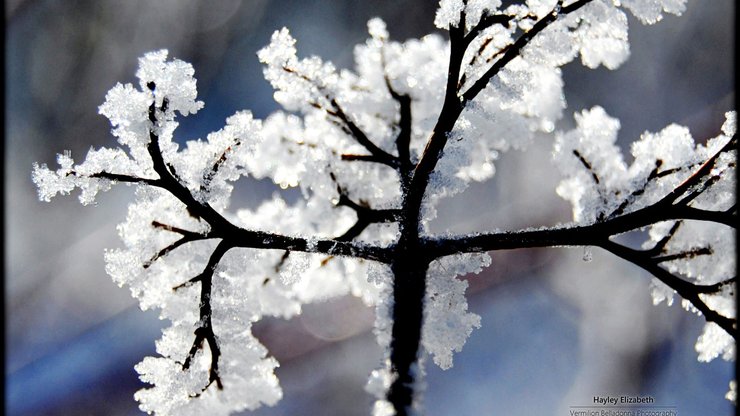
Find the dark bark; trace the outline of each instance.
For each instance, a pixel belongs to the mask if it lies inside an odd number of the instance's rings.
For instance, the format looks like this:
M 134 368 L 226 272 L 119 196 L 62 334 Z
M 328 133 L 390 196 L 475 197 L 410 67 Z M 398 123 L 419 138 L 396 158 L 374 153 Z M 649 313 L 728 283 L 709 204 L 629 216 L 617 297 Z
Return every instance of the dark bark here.
M 428 265 L 417 248 L 410 248 L 398 250 L 398 258 L 392 263 L 391 267 L 393 274 L 393 301 L 392 316 L 393 322 L 390 349 L 391 369 L 394 379 L 387 393 L 387 400 L 392 403 L 398 416 L 405 416 L 410 413 L 415 395 L 415 384 L 417 380 L 417 371 L 414 370 L 419 358 L 426 288 L 426 273 Z

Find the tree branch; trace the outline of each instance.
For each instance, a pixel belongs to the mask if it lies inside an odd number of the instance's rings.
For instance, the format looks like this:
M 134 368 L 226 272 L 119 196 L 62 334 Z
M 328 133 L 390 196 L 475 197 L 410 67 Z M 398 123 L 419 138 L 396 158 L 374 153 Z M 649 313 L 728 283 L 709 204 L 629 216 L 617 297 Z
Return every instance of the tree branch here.
M 341 160 L 346 161 L 355 161 L 372 162 L 377 163 L 386 164 L 384 160 L 374 155 L 368 155 L 346 154 L 341 154 Z
M 376 158 L 376 162 L 384 164 L 395 169 L 398 168 L 399 162 L 397 158 L 377 146 L 350 118 L 344 111 L 335 98 L 329 94 L 323 86 L 319 84 L 309 77 L 290 67 L 283 66 L 283 70 L 287 72 L 295 75 L 315 86 L 325 97 L 332 109 L 327 109 L 318 103 L 311 103 L 315 107 L 323 110 L 328 114 L 335 117 L 342 122 L 347 131 L 353 138 Z
M 395 169 L 399 167 L 399 159 L 380 148 L 373 142 L 367 136 L 347 115 L 339 105 L 334 97 L 330 98 L 330 103 L 334 110 L 332 114 L 342 121 L 356 141 L 368 150 L 377 160 L 377 162 L 387 165 Z
M 464 40 L 465 47 L 469 46 L 475 38 L 479 35 L 486 29 L 496 24 L 509 27 L 509 22 L 515 18 L 512 16 L 501 14 L 485 14 L 481 18 L 476 26 L 475 26 L 465 35 Z
M 399 94 L 393 87 L 386 71 L 386 59 L 384 49 L 381 49 L 381 62 L 383 69 L 384 80 L 387 89 L 391 96 L 399 105 L 399 132 L 395 141 L 398 154 L 398 160 L 400 167 L 402 180 L 405 181 L 404 186 L 408 185 L 407 181 L 410 179 L 410 173 L 413 168 L 410 155 L 410 144 L 412 129 L 411 98 L 408 94 Z
M 668 175 L 665 172 L 675 173 L 679 169 L 672 169 L 661 172 L 657 172 L 664 161 L 657 159 L 655 167 L 648 176 L 642 186 L 630 193 L 611 214 L 607 216 L 611 218 L 623 214 L 626 208 L 633 203 L 635 199 L 646 191 L 648 185 L 654 180 L 660 177 Z
M 659 256 L 652 257 L 653 261 L 657 263 L 693 258 L 700 255 L 709 255 L 713 254 L 713 250 L 709 247 L 703 247 L 677 253 Z
M 562 8 L 562 0 L 560 0 L 554 10 L 540 20 L 529 30 L 520 36 L 506 51 L 501 58 L 494 63 L 462 96 L 464 103 L 470 102 L 485 88 L 490 80 L 513 59 L 520 55 L 523 48 L 539 33 L 560 17 L 576 11 L 593 0 L 580 0 Z
M 696 289 L 699 293 L 710 294 L 718 293 L 726 286 L 733 284 L 737 284 L 737 276 L 733 277 L 711 285 L 696 285 Z
M 204 341 L 208 343 L 211 355 L 211 365 L 209 371 L 209 380 L 207 385 L 203 388 L 202 392 L 215 382 L 219 390 L 223 388 L 219 373 L 219 360 L 221 353 L 213 328 L 212 321 L 212 307 L 211 303 L 212 279 L 215 270 L 218 264 L 227 251 L 232 248 L 228 242 L 222 241 L 216 248 L 212 254 L 203 272 L 198 276 L 196 281 L 201 283 L 200 306 L 200 316 L 199 325 L 194 332 L 195 339 L 189 352 L 185 360 L 182 365 L 183 371 L 188 369 L 198 350 L 202 350 Z
M 357 218 L 356 223 L 342 235 L 336 238 L 337 241 L 350 241 L 360 235 L 365 228 L 373 223 L 384 223 L 398 221 L 400 217 L 400 210 L 396 209 L 383 209 L 381 210 L 370 208 L 368 204 L 362 200 L 358 203 L 349 198 L 348 194 L 338 182 L 333 172 L 330 172 L 330 178 L 335 183 L 339 198 L 335 206 L 345 206 L 355 211 Z
M 300 237 L 294 237 L 260 231 L 247 230 L 234 225 L 220 214 L 207 203 L 198 201 L 184 185 L 171 174 L 163 158 L 158 141 L 158 137 L 153 127 L 150 131 L 150 142 L 147 147 L 149 155 L 152 159 L 154 170 L 161 176 L 152 185 L 165 189 L 182 202 L 191 214 L 206 221 L 212 227 L 209 235 L 213 238 L 220 238 L 230 243 L 232 247 L 240 247 L 285 250 L 344 256 L 348 256 L 389 263 L 391 259 L 392 247 L 377 247 L 363 244 L 334 240 L 311 240 Z M 156 120 L 156 108 L 153 100 L 149 110 L 150 119 Z M 154 82 L 149 88 L 154 89 Z
M 649 272 L 665 284 L 674 290 L 683 298 L 689 301 L 695 307 L 698 309 L 708 322 L 713 322 L 718 325 L 730 335 L 737 340 L 737 323 L 736 319 L 726 317 L 713 310 L 701 299 L 700 294 L 712 293 L 716 288 L 729 283 L 723 282 L 719 284 L 707 286 L 696 285 L 680 278 L 667 271 L 659 266 L 657 261 L 647 256 L 643 252 L 629 248 L 608 240 L 604 240 L 599 246 L 616 255 L 640 267 Z
M 88 176 L 90 178 L 96 178 L 107 179 L 115 182 L 134 183 L 141 183 L 149 185 L 156 186 L 157 183 L 155 179 L 143 178 L 129 175 L 121 174 L 117 174 L 111 173 L 104 171 L 100 171 L 102 172 L 95 173 Z M 76 172 L 73 171 L 69 173 L 76 176 L 80 176 Z
M 209 186 L 211 182 L 218 172 L 220 168 L 225 162 L 227 158 L 227 154 L 233 151 L 233 148 L 241 145 L 241 141 L 237 138 L 231 146 L 227 147 L 218 159 L 214 163 L 210 171 L 205 175 L 201 190 L 206 190 Z
M 216 236 L 230 241 L 236 247 L 283 250 L 351 257 L 377 261 L 383 263 L 390 263 L 394 249 L 394 245 L 383 247 L 354 242 L 342 241 L 335 239 L 308 239 L 258 231 L 253 231 L 236 228 L 227 233 L 217 233 Z
M 335 206 L 345 206 L 355 211 L 357 218 L 356 223 L 342 235 L 336 238 L 337 241 L 350 241 L 356 237 L 371 224 L 376 223 L 386 223 L 399 221 L 400 215 L 400 210 L 396 209 L 373 209 L 368 206 L 359 204 L 353 201 L 344 193 L 340 193 L 340 198 Z
M 662 199 L 661 203 L 666 204 L 671 204 L 675 202 L 691 188 L 696 185 L 706 176 L 710 174 L 717 160 L 722 153 L 731 151 L 737 148 L 737 134 L 735 134 L 724 146 L 701 165 L 701 167 L 685 180 L 671 192 Z M 685 201 L 686 205 L 693 197 L 687 201 Z M 679 204 L 683 202 L 679 200 Z
M 151 226 L 180 234 L 183 236 L 171 244 L 162 249 L 143 265 L 145 269 L 149 267 L 158 259 L 164 256 L 170 252 L 183 245 L 190 242 L 213 238 L 209 233 L 203 234 L 187 230 L 161 223 L 157 221 L 153 221 Z
M 428 238 L 423 241 L 425 250 L 432 258 L 436 258 L 457 253 L 478 252 L 538 247 L 598 245 L 601 240 L 660 222 L 672 220 L 695 220 L 719 223 L 735 228 L 736 224 L 732 215 L 721 211 L 711 211 L 673 205 L 666 208 L 656 204 L 616 217 L 588 225 L 580 226 L 481 234 L 472 236 Z M 659 243 L 661 251 L 666 243 Z
M 667 244 L 673 237 L 683 222 L 684 221 L 676 221 L 673 225 L 667 234 L 650 249 L 646 250 L 646 254 L 652 257 L 654 257 L 665 252 L 665 248 Z

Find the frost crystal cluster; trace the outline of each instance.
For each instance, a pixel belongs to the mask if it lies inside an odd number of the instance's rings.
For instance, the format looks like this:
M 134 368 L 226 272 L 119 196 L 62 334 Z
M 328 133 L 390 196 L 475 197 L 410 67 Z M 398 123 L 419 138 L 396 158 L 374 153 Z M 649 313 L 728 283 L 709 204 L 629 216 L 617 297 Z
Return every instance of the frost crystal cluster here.
M 266 316 L 292 317 L 307 303 L 351 293 L 377 309 L 375 334 L 387 353 L 382 366 L 371 374 L 367 389 L 378 397 L 374 413 L 406 415 L 418 409 L 424 353 L 446 370 L 481 319 L 468 311 L 463 276 L 490 266 L 489 250 L 553 246 L 597 246 L 643 268 L 654 276 L 651 288 L 654 301 L 671 304 L 678 294 L 684 307 L 705 317 L 707 324 L 696 345 L 700 360 L 734 359 L 736 334 L 734 238 L 735 222 L 736 115 L 730 111 L 719 135 L 698 144 L 685 128 L 674 124 L 656 133 L 646 133 L 632 144 L 629 164 L 615 143 L 620 123 L 599 106 L 575 114 L 576 129 L 555 131 L 565 107 L 561 66 L 578 58 L 587 67 L 617 68 L 629 55 L 626 9 L 647 25 L 661 20 L 664 13 L 681 14 L 684 0 L 532 0 L 504 7 L 501 0 L 441 0 L 434 24 L 447 32 L 447 39 L 435 34 L 401 43 L 392 41 L 381 19 L 368 22 L 369 39 L 355 48 L 355 70 L 340 70 L 317 57 L 300 58 L 289 29 L 280 29 L 257 55 L 283 109 L 260 121 L 244 110 L 230 116 L 221 130 L 180 147 L 174 139 L 178 119 L 201 110 L 192 66 L 157 50 L 139 60 L 138 85 L 115 85 L 99 109 L 110 121 L 120 147 L 92 149 L 80 165 L 67 153 L 58 155 L 58 169 L 34 165 L 33 177 L 43 201 L 80 187 L 82 204 L 94 203 L 96 194 L 119 182 L 136 185 L 136 198 L 119 230 L 125 248 L 106 252 L 107 271 L 119 285 L 128 287 L 144 309 L 155 308 L 171 325 L 156 344 L 159 357 L 146 357 L 136 368 L 143 381 L 152 385 L 135 395 L 143 411 L 164 415 L 219 415 L 276 403 L 283 395 L 273 371 L 278 363 L 250 332 L 251 325 Z M 509 149 L 524 149 L 541 133 L 554 136 L 554 162 L 564 176 L 556 191 L 573 205 L 573 222 L 566 225 L 470 235 L 434 235 L 429 228 L 439 199 L 459 194 L 472 182 L 492 178 L 497 157 Z M 234 182 L 242 177 L 267 178 L 283 188 L 299 188 L 303 197 L 291 205 L 277 195 L 252 211 L 229 206 Z M 642 248 L 623 246 L 614 236 L 644 229 Z

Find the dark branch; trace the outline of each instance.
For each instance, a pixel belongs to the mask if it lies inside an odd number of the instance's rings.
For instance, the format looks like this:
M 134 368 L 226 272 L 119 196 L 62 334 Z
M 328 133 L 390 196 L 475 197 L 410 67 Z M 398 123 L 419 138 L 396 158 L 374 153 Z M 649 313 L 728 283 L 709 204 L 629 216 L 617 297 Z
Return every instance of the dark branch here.
M 359 236 L 370 224 L 369 222 L 361 220 L 359 219 L 345 232 L 336 238 L 337 241 L 351 241 L 355 238 Z
M 598 193 L 602 200 L 602 203 L 605 207 L 609 203 L 608 199 L 599 185 L 601 182 L 599 177 L 592 165 L 578 150 L 574 149 L 572 152 L 584 167 L 584 168 L 590 172 L 592 178 L 595 183 L 597 193 Z M 600 210 L 596 220 L 600 221 L 603 220 L 606 216 L 604 212 Z
M 585 168 L 587 170 L 591 173 L 592 178 L 597 185 L 600 184 L 600 180 L 598 176 L 594 170 L 592 166 L 578 150 L 575 149 L 571 152 L 578 158 L 580 162 Z
M 195 239 L 204 238 L 208 238 L 208 234 L 204 234 L 184 229 L 156 221 L 153 221 L 152 224 L 153 227 L 163 229 L 163 230 L 173 232 L 189 238 Z
M 672 205 L 666 208 L 660 205 L 652 205 L 624 215 L 588 225 L 569 227 L 496 233 L 458 237 L 432 238 L 424 240 L 425 249 L 432 258 L 436 258 L 457 253 L 489 251 L 541 247 L 598 245 L 604 239 L 664 221 L 675 220 L 695 220 L 720 223 L 735 228 L 736 224 L 732 215 L 725 212 L 702 210 L 696 208 Z M 668 240 L 655 246 L 662 250 Z M 668 237 L 672 236 L 676 230 L 672 230 Z M 649 250 L 652 255 L 656 248 Z M 677 229 L 679 225 L 673 225 Z
M 418 233 L 418 223 L 422 199 L 428 185 L 430 176 L 436 165 L 448 140 L 448 135 L 452 130 L 463 109 L 457 90 L 457 82 L 459 78 L 462 61 L 465 52 L 464 39 L 464 28 L 449 27 L 450 43 L 450 56 L 445 97 L 440 114 L 431 136 L 427 142 L 420 159 L 413 172 L 405 201 L 404 211 L 406 215 L 410 232 Z
M 153 100 L 149 108 L 149 118 L 154 120 L 150 133 L 150 141 L 147 146 L 148 153 L 152 159 L 154 171 L 161 177 L 152 185 L 165 189 L 182 202 L 187 207 L 189 212 L 196 217 L 204 220 L 210 224 L 213 229 L 223 229 L 236 228 L 208 204 L 197 201 L 190 192 L 171 172 L 164 160 L 159 145 L 159 138 L 155 131 L 155 128 L 157 123 L 155 101 Z M 152 91 L 154 88 L 154 83 L 150 82 Z
M 463 108 L 457 93 L 457 84 L 465 48 L 463 44 L 464 28 L 450 27 L 450 57 L 444 102 L 438 120 L 407 186 L 402 186 L 403 200 L 399 224 L 400 236 L 392 257 L 391 269 L 394 273 L 391 341 L 390 348 L 391 369 L 394 379 L 386 394 L 386 398 L 393 406 L 397 416 L 407 416 L 413 401 L 415 375 L 412 371 L 413 365 L 417 362 L 421 336 L 426 273 L 428 262 L 424 262 L 419 235 L 421 206 L 431 173 L 434 169 L 447 141 L 447 134 L 451 131 Z M 465 15 L 463 10 L 460 21 L 465 22 Z
M 658 159 L 655 167 L 650 173 L 641 187 L 638 188 L 625 198 L 622 202 L 608 217 L 614 217 L 622 214 L 628 206 L 634 202 L 636 198 L 643 194 L 646 190 L 648 185 L 654 180 L 661 177 L 661 173 L 665 173 L 665 171 L 660 173 L 658 171 L 663 162 Z
M 472 100 L 487 86 L 489 81 L 503 69 L 510 61 L 519 56 L 523 48 L 539 33 L 559 18 L 575 11 L 587 4 L 592 0 L 579 0 L 565 7 L 559 7 L 563 4 L 560 0 L 554 11 L 550 13 L 534 24 L 532 28 L 520 36 L 492 66 L 462 95 L 464 104 Z
M 201 283 L 200 308 L 199 315 L 200 313 L 199 327 L 194 331 L 195 339 L 189 352 L 182 366 L 184 371 L 188 369 L 198 350 L 203 349 L 203 343 L 207 341 L 211 354 L 211 365 L 209 371 L 209 381 L 202 391 L 204 391 L 215 382 L 219 390 L 223 388 L 219 373 L 219 360 L 221 353 L 213 328 L 212 321 L 212 307 L 211 303 L 212 287 L 212 279 L 215 269 L 222 258 L 232 247 L 227 241 L 221 241 L 212 254 L 203 272 L 198 276 L 197 281 Z
M 158 141 L 158 137 L 153 127 L 150 132 L 150 142 L 147 147 L 149 155 L 152 159 L 154 170 L 161 176 L 152 185 L 165 189 L 182 202 L 193 216 L 206 221 L 212 229 L 209 234 L 211 238 L 220 238 L 230 242 L 233 247 L 286 250 L 344 256 L 348 256 L 378 261 L 386 263 L 390 262 L 392 249 L 336 240 L 311 240 L 300 237 L 287 236 L 260 231 L 247 230 L 236 226 L 227 220 L 207 203 L 198 201 L 184 185 L 171 174 L 163 158 Z M 156 109 L 153 101 L 149 108 L 150 116 L 156 120 Z
M 659 263 L 677 260 L 688 259 L 693 258 L 700 255 L 709 255 L 713 254 L 713 250 L 708 247 L 701 247 L 703 248 L 698 248 L 673 254 L 655 257 L 651 258 L 654 262 Z
M 604 240 L 599 246 L 624 259 L 642 268 L 650 273 L 679 294 L 683 298 L 687 300 L 700 311 L 707 321 L 716 323 L 730 335 L 737 340 L 736 319 L 726 317 L 713 310 L 700 298 L 699 294 L 712 293 L 717 285 L 705 286 L 699 286 L 678 277 L 659 266 L 657 262 L 645 255 L 643 252 L 626 247 L 608 240 Z
M 311 253 L 317 253 L 337 256 L 354 257 L 386 263 L 391 262 L 394 246 L 383 247 L 334 239 L 324 240 L 311 240 L 299 237 L 295 237 L 258 231 L 243 230 L 238 228 L 229 233 L 224 234 L 218 233 L 219 237 L 229 240 L 236 247 L 283 250 Z
M 359 161 L 368 162 L 381 163 L 385 163 L 383 160 L 374 155 L 366 155 L 346 154 L 341 154 L 341 160 L 348 161 Z
M 508 27 L 510 22 L 513 18 L 513 16 L 498 14 L 490 15 L 492 14 L 486 14 L 480 19 L 479 23 L 475 26 L 465 35 L 464 42 L 466 48 L 479 35 L 486 29 L 494 25 L 500 25 Z
M 395 141 L 398 154 L 398 158 L 399 166 L 402 171 L 402 177 L 407 177 L 413 168 L 410 155 L 410 142 L 412 130 L 411 97 L 406 94 L 400 94 L 394 89 L 386 72 L 386 61 L 384 49 L 381 54 L 385 85 L 391 96 L 399 105 L 399 132 Z
M 722 291 L 724 287 L 734 284 L 737 284 L 737 276 L 733 277 L 711 285 L 696 285 L 696 289 L 699 293 L 710 294 L 718 293 Z
M 699 184 L 704 177 L 710 174 L 717 160 L 722 153 L 737 149 L 737 135 L 734 135 L 720 150 L 710 157 L 707 161 L 702 164 L 700 168 L 685 180 L 664 198 L 661 202 L 665 204 L 671 204 L 675 202 L 691 188 Z
M 334 182 L 339 198 L 335 206 L 345 206 L 355 211 L 357 218 L 356 223 L 348 230 L 343 234 L 335 239 L 337 241 L 350 241 L 360 235 L 370 224 L 377 223 L 383 223 L 399 221 L 401 210 L 395 209 L 374 209 L 370 207 L 366 201 L 362 200 L 358 203 L 349 198 L 348 194 L 338 182 L 336 177 L 333 172 L 329 172 L 330 178 Z
M 335 98 L 321 85 L 309 77 L 292 68 L 283 65 L 283 69 L 287 72 L 295 75 L 315 86 L 324 96 L 332 108 L 325 108 L 321 104 L 314 102 L 310 104 L 315 107 L 340 120 L 347 131 L 356 141 L 377 158 L 377 162 L 393 167 L 394 169 L 398 167 L 399 163 L 397 158 L 377 146 L 355 123 L 344 111 Z
M 424 240 L 424 249 L 432 258 L 463 252 L 479 252 L 523 248 L 563 246 L 599 246 L 641 267 L 678 292 L 683 298 L 688 300 L 704 314 L 708 321 L 716 323 L 735 337 L 734 330 L 735 322 L 711 310 L 698 295 L 702 293 L 715 293 L 718 289 L 717 285 L 705 286 L 696 285 L 681 279 L 662 268 L 657 264 L 673 259 L 668 256 L 652 257 L 654 250 L 642 251 L 631 249 L 611 241 L 609 237 L 618 233 L 613 233 L 608 220 L 604 222 L 582 227 L 550 229 L 494 234 L 453 239 Z M 695 251 L 680 254 L 685 256 L 708 254 L 707 249 L 700 249 Z
M 676 204 L 681 205 L 687 205 L 698 197 L 702 194 L 708 189 L 720 180 L 720 175 L 713 175 L 703 182 L 698 185 L 692 190 L 683 198 L 676 202 Z
M 180 234 L 182 237 L 171 244 L 162 249 L 143 265 L 145 269 L 149 267 L 158 259 L 164 256 L 170 252 L 183 245 L 190 242 L 212 238 L 208 233 L 204 234 L 198 233 L 161 223 L 157 221 L 153 221 L 151 226 Z
M 335 239 L 338 241 L 350 241 L 360 235 L 370 224 L 395 222 L 399 220 L 400 216 L 400 210 L 396 209 L 373 209 L 363 205 L 358 204 L 350 200 L 346 195 L 342 194 L 336 206 L 345 206 L 354 210 L 357 216 L 357 220 L 355 224 L 343 234 Z
M 129 175 L 109 173 L 105 171 L 100 172 L 89 175 L 90 178 L 98 178 L 105 179 L 117 182 L 132 183 L 141 183 L 149 185 L 156 185 L 156 179 L 143 178 Z M 69 173 L 78 177 L 78 174 L 74 171 Z
M 397 158 L 380 148 L 373 142 L 367 136 L 348 116 L 337 102 L 335 98 L 330 98 L 330 103 L 334 110 L 331 114 L 335 116 L 342 121 L 356 141 L 368 150 L 372 155 L 376 157 L 378 162 L 389 166 L 395 168 L 399 167 L 399 162 Z
M 509 22 L 515 18 L 513 16 L 503 15 L 487 15 L 483 16 L 477 25 L 470 30 L 465 36 L 464 41 L 465 48 L 467 49 L 472 42 L 486 29 L 496 24 L 499 24 L 509 28 Z M 481 44 L 476 53 L 475 52 L 466 66 L 471 67 L 482 56 L 487 47 L 491 44 L 493 37 L 487 37 Z M 511 45 L 507 45 L 498 51 L 491 57 L 485 61 L 489 62 L 502 54 L 511 47 Z M 467 80 L 467 74 L 463 72 L 458 83 L 458 90 L 464 86 Z
M 214 163 L 212 167 L 209 172 L 205 175 L 203 183 L 200 190 L 204 190 L 208 188 L 211 182 L 227 159 L 227 154 L 233 151 L 233 148 L 241 145 L 241 140 L 236 139 L 233 145 L 227 147 L 218 159 Z
M 664 252 L 667 244 L 673 237 L 683 222 L 681 221 L 676 221 L 667 234 L 650 249 L 645 251 L 647 256 L 653 257 L 658 255 Z
M 276 265 L 275 264 L 274 271 L 277 273 L 279 273 L 281 269 L 290 256 L 290 251 L 286 250 Z

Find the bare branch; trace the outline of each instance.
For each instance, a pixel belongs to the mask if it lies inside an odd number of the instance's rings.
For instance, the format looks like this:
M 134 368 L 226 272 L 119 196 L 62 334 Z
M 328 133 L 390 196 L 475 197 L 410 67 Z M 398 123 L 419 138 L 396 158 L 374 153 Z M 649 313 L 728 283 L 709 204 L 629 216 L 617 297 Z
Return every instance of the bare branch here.
M 359 161 L 368 162 L 381 163 L 385 163 L 383 160 L 374 155 L 366 155 L 346 154 L 342 154 L 341 159 L 345 161 Z
M 701 247 L 703 248 L 698 248 L 673 254 L 655 257 L 651 258 L 654 262 L 659 263 L 677 260 L 688 259 L 693 258 L 700 255 L 709 255 L 713 254 L 713 250 L 709 247 Z
M 696 285 L 696 289 L 699 293 L 708 294 L 720 293 L 723 289 L 725 287 L 732 284 L 737 284 L 737 276 L 733 277 L 711 285 Z
M 96 178 L 107 179 L 115 182 L 136 183 L 140 183 L 149 185 L 153 186 L 157 186 L 157 180 L 155 179 L 143 178 L 129 175 L 121 174 L 117 174 L 111 173 L 104 171 L 100 171 L 102 172 L 95 173 L 88 176 L 90 178 Z M 69 173 L 76 176 L 81 176 L 73 171 Z

